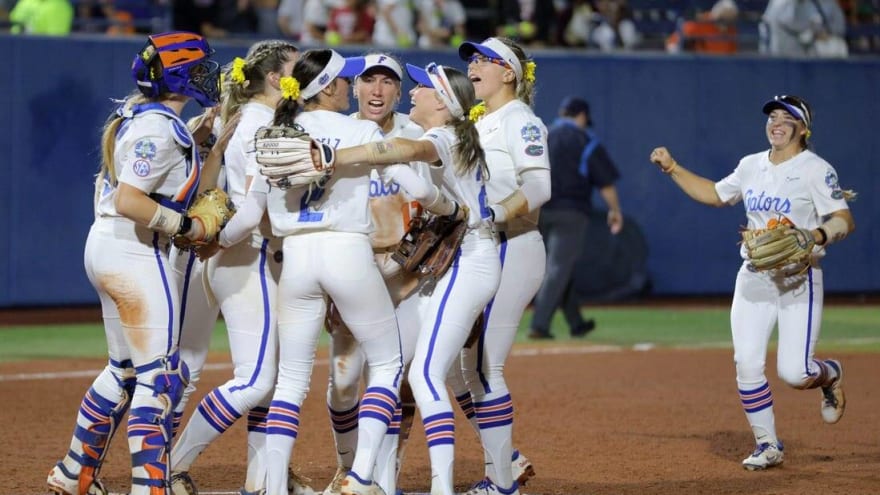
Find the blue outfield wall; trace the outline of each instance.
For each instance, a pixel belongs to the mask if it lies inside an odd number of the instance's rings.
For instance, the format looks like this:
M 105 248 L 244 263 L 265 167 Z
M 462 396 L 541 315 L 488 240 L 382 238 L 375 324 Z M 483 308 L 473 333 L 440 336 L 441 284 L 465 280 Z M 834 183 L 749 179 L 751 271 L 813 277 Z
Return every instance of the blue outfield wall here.
M 802 95 L 815 109 L 813 148 L 836 167 L 842 184 L 862 193 L 853 206 L 858 231 L 843 243 L 832 247 L 825 263 L 828 292 L 877 292 L 880 288 L 880 267 L 874 257 L 878 240 L 878 180 L 874 170 L 880 163 L 880 150 L 874 124 L 880 114 L 880 60 L 788 61 L 747 57 L 717 58 L 639 54 L 611 56 L 556 51 L 536 53 L 538 84 L 536 111 L 549 125 L 561 97 L 570 94 L 585 96 L 592 104 L 595 128 L 624 175 L 618 185 L 625 213 L 639 224 L 649 245 L 648 271 L 656 295 L 722 294 L 731 292 L 738 263 L 738 228 L 745 222 L 742 205 L 718 210 L 692 202 L 646 159 L 654 146 L 667 145 L 681 164 L 713 180 L 729 174 L 741 156 L 767 148 L 761 104 L 771 95 L 786 93 Z M 0 124 L 0 216 L 5 222 L 0 245 L 0 307 L 60 304 L 90 304 L 98 301 L 82 267 L 83 248 L 92 217 L 93 176 L 98 166 L 100 128 L 113 106 L 110 97 L 123 97 L 134 87 L 127 72 L 133 55 L 143 41 L 96 38 L 47 39 L 0 36 L 0 59 L 8 70 L 0 82 L 0 109 L 5 117 Z M 407 63 L 423 64 L 433 60 L 460 68 L 465 67 L 454 52 L 398 52 Z M 244 54 L 247 45 L 217 45 L 221 62 Z M 408 96 L 404 95 L 400 110 L 408 110 Z M 186 110 L 192 115 L 199 109 L 193 102 Z M 349 56 L 359 52 L 341 49 Z

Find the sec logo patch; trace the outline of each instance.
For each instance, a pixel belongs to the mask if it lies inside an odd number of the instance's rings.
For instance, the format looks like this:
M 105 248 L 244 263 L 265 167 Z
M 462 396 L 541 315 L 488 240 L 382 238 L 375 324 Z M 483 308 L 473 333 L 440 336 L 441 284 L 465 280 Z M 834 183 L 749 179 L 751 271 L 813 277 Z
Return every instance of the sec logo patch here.
M 132 166 L 133 171 L 137 176 L 141 177 L 145 177 L 149 174 L 151 167 L 150 162 L 146 160 L 136 160 Z

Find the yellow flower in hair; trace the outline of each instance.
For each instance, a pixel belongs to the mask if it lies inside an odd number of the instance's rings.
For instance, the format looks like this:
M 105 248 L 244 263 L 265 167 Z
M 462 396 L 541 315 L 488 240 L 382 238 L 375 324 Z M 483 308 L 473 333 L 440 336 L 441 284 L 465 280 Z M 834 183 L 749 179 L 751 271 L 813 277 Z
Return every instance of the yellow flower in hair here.
M 246 64 L 245 60 L 237 56 L 233 61 L 232 66 L 230 73 L 230 77 L 233 82 L 240 84 L 244 83 L 246 79 L 244 72 L 244 68 Z
M 485 102 L 481 102 L 475 105 L 470 109 L 469 114 L 469 120 L 473 122 L 477 122 L 486 112 L 486 107 Z
M 281 78 L 279 82 L 282 92 L 282 98 L 289 100 L 295 100 L 299 98 L 300 92 L 300 85 L 297 79 L 290 76 L 286 76 Z
M 529 82 L 534 82 L 536 78 L 535 74 L 536 68 L 536 63 L 533 61 L 528 61 L 525 65 L 524 79 Z

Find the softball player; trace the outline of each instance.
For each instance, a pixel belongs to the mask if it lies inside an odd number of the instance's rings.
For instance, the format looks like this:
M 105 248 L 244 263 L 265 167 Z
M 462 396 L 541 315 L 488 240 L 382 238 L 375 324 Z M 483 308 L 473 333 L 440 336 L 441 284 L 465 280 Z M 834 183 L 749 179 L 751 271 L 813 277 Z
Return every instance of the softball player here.
M 194 393 L 208 353 L 210 341 L 219 313 L 219 307 L 203 280 L 205 263 L 199 259 L 195 250 L 183 250 L 173 246 L 169 255 L 172 267 L 180 292 L 181 303 L 180 318 L 179 348 L 181 360 L 186 363 L 190 373 L 190 380 L 174 412 L 174 437 L 178 433 L 183 414 L 190 396 Z M 188 125 L 199 148 L 199 156 L 203 163 L 199 189 L 203 190 L 217 187 L 225 189 L 225 173 L 222 164 L 222 155 L 237 125 L 237 120 L 233 119 L 224 127 L 216 111 L 220 106 L 208 108 L 201 116 L 191 118 Z
M 233 378 L 210 392 L 203 398 L 174 448 L 172 465 L 175 490 L 181 494 L 194 495 L 194 486 L 187 472 L 198 455 L 242 416 L 248 412 L 248 469 L 243 493 L 254 493 L 264 488 L 267 465 L 265 443 L 268 406 L 276 376 L 277 333 L 275 317 L 277 282 L 281 269 L 278 256 L 281 242 L 272 235 L 267 218 L 252 232 L 249 240 L 230 246 L 209 260 L 206 270 L 211 290 L 224 314 L 233 364 Z M 258 172 L 254 156 L 254 135 L 258 128 L 271 123 L 276 105 L 281 99 L 280 79 L 290 74 L 299 49 L 285 41 L 270 40 L 255 43 L 245 59 L 237 58 L 231 63 L 223 112 L 227 118 L 240 112 L 240 120 L 225 154 L 227 189 L 231 200 L 238 205 L 243 204 L 248 184 Z M 296 493 L 303 493 L 306 487 L 301 487 Z
M 431 64 L 424 69 L 407 64 L 407 72 L 419 85 L 410 92 L 412 103 L 410 119 L 426 130 L 420 140 L 397 138 L 379 144 L 339 150 L 336 159 L 337 166 L 365 162 L 388 165 L 401 162 L 422 161 L 431 164 L 431 174 L 443 192 L 406 165 L 393 165 L 383 170 L 383 176 L 398 183 L 430 211 L 443 215 L 463 215 L 470 229 L 451 268 L 433 287 L 408 375 L 423 421 L 431 459 L 433 492 L 453 495 L 454 425 L 453 409 L 445 385 L 446 375 L 457 359 L 475 321 L 498 287 L 501 269 L 496 250 L 496 240 L 489 223 L 490 213 L 486 201 L 484 153 L 480 146 L 478 132 L 466 115 L 475 102 L 473 87 L 464 74 L 454 69 Z
M 278 380 L 268 416 L 267 441 L 269 460 L 267 492 L 275 495 L 286 489 L 287 468 L 298 432 L 300 408 L 308 389 L 318 339 L 327 309 L 326 297 L 332 299 L 342 319 L 358 341 L 366 357 L 369 379 L 358 414 L 358 443 L 351 470 L 342 483 L 341 493 L 346 495 L 382 493 L 372 479 L 378 449 L 397 405 L 401 366 L 400 346 L 394 308 L 381 274 L 375 264 L 369 234 L 372 229 L 368 208 L 369 188 L 369 170 L 365 165 L 336 171 L 323 188 L 297 188 L 286 190 L 271 188 L 265 180 L 255 180 L 244 208 L 230 223 L 220 240 L 223 245 L 239 236 L 243 226 L 262 215 L 261 201 L 269 212 L 273 233 L 283 238 L 284 264 L 279 282 L 278 301 L 278 321 L 280 352 Z M 364 59 L 345 59 L 333 50 L 311 50 L 304 53 L 293 69 L 293 78 L 281 84 L 291 89 L 277 109 L 274 125 L 302 126 L 314 138 L 332 147 L 342 147 L 380 140 L 383 134 L 375 122 L 355 120 L 339 113 L 349 108 L 349 79 L 363 71 Z
M 537 224 L 539 207 L 550 198 L 550 175 L 547 151 L 547 129 L 531 109 L 535 65 L 517 44 L 503 38 L 490 38 L 481 43 L 464 43 L 459 48 L 459 56 L 468 62 L 468 75 L 474 85 L 476 97 L 483 100 L 485 112 L 476 124 L 490 173 L 487 189 L 489 208 L 500 237 L 498 254 L 502 265 L 501 283 L 497 293 L 484 312 L 486 325 L 476 344 L 463 352 L 464 374 L 473 399 L 473 405 L 486 458 L 486 479 L 475 485 L 473 493 L 517 493 L 518 483 L 513 477 L 511 461 L 514 457 L 512 445 L 513 405 L 503 374 L 504 363 L 510 352 L 523 312 L 540 287 L 545 269 L 545 249 Z M 455 390 L 456 397 L 465 395 Z
M 411 218 L 419 213 L 419 203 L 413 200 L 394 182 L 385 182 L 376 170 L 371 170 L 369 201 L 374 230 L 370 236 L 377 264 L 382 272 L 397 313 L 403 362 L 405 366 L 413 356 L 419 324 L 418 316 L 420 304 L 425 299 L 413 290 L 417 281 L 413 275 L 400 271 L 400 265 L 389 257 L 407 229 Z M 338 471 L 322 495 L 339 495 L 343 481 L 352 463 L 357 442 L 357 417 L 360 379 L 364 370 L 364 355 L 353 336 L 336 314 L 326 319 L 331 333 L 330 352 L 331 362 L 327 401 L 337 453 Z M 377 122 L 386 138 L 400 137 L 415 138 L 420 137 L 424 130 L 410 122 L 409 116 L 394 111 L 401 97 L 402 68 L 394 58 L 384 52 L 365 55 L 363 72 L 355 78 L 353 95 L 358 102 L 358 111 L 352 117 Z M 379 452 L 375 474 L 376 481 L 386 493 L 396 493 L 396 479 L 402 455 L 402 449 L 398 450 L 398 443 L 403 444 L 408 436 L 408 427 L 413 418 L 415 403 L 408 385 L 404 380 L 401 389 L 402 404 L 395 413 Z
M 765 373 L 767 347 L 774 327 L 778 323 L 777 374 L 789 386 L 800 389 L 820 388 L 823 395 L 821 411 L 824 422 L 836 423 L 844 413 L 845 399 L 842 387 L 843 369 L 839 361 L 815 359 L 814 354 L 820 332 L 823 307 L 823 272 L 819 264 L 827 245 L 841 240 L 854 230 L 854 221 L 846 202 L 855 194 L 841 189 L 835 169 L 826 161 L 808 149 L 812 116 L 810 106 L 797 96 L 777 96 L 764 105 L 763 112 L 769 116 L 765 130 L 771 149 L 743 157 L 731 175 L 715 183 L 684 168 L 662 147 L 653 150 L 650 157 L 691 198 L 701 203 L 718 207 L 743 202 L 750 230 L 764 228 L 772 221 L 785 221 L 794 226 L 810 230 L 816 243 L 809 264 L 762 272 L 752 269 L 744 245 L 741 249 L 742 263 L 737 276 L 730 316 L 738 388 L 742 405 L 758 446 L 742 463 L 747 470 L 761 470 L 783 463 L 783 445 L 777 436 L 771 391 Z
M 87 240 L 84 259 L 88 277 L 101 298 L 110 361 L 83 397 L 68 454 L 51 470 L 47 480 L 50 492 L 68 495 L 105 492 L 97 478 L 108 444 L 130 404 L 127 433 L 132 463 L 132 495 L 169 493 L 168 461 L 173 427 L 173 411 L 188 382 L 188 372 L 177 351 L 180 299 L 167 254 L 171 237 L 180 235 L 199 241 L 207 237 L 203 226 L 184 214 L 199 185 L 200 161 L 191 133 L 179 116 L 190 97 L 205 107 L 216 105 L 219 95 L 219 64 L 209 59 L 213 52 L 204 38 L 193 33 L 173 32 L 150 36 L 144 48 L 135 56 L 131 71 L 141 94 L 129 96 L 107 123 L 102 136 L 102 168 L 97 177 L 94 203 L 96 216 Z

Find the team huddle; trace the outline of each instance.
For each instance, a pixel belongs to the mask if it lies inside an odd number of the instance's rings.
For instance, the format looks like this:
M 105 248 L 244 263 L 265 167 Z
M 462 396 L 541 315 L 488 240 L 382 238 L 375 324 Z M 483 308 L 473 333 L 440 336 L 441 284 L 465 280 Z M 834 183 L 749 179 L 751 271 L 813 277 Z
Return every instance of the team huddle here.
M 95 218 L 85 248 L 85 269 L 101 300 L 110 361 L 83 397 L 68 453 L 48 473 L 49 491 L 64 495 L 108 494 L 98 475 L 109 443 L 128 412 L 127 435 L 131 458 L 131 495 L 195 495 L 199 483 L 188 474 L 199 454 L 243 416 L 247 416 L 247 467 L 240 494 L 301 495 L 317 493 L 290 469 L 321 331 L 331 333 L 327 406 L 337 453 L 337 468 L 323 495 L 394 495 L 409 428 L 418 408 L 429 448 L 431 495 L 454 495 L 455 400 L 481 439 L 486 475 L 466 495 L 515 494 L 535 471 L 513 444 L 514 407 L 503 372 L 523 314 L 543 281 L 546 249 L 538 229 L 538 210 L 551 196 L 546 127 L 531 109 L 536 66 L 519 45 L 502 37 L 460 44 L 459 53 L 467 68 L 403 65 L 386 52 L 347 58 L 330 49 L 300 50 L 284 40 L 261 41 L 221 68 L 205 38 L 188 32 L 151 35 L 131 66 L 137 88 L 108 119 L 102 138 L 102 166 L 95 185 Z M 462 226 L 450 264 L 430 278 L 400 265 L 400 244 L 415 221 L 431 218 Z M 762 367 L 741 382 L 743 405 L 756 430 L 759 449 L 748 467 L 762 468 L 781 463 L 782 448 L 765 401 L 757 404 L 749 397 L 769 397 Z M 203 369 L 214 324 L 222 311 L 228 334 L 234 374 L 226 383 L 204 394 L 184 428 L 180 422 Z M 828 413 L 835 422 L 844 410 L 840 363 L 811 360 L 817 332 L 807 337 L 809 365 L 796 387 L 822 387 Z M 851 217 L 814 228 L 827 242 L 840 240 L 852 227 Z M 405 77 L 414 81 L 409 116 L 395 111 Z M 672 175 L 684 173 L 663 147 L 651 158 Z M 207 110 L 187 123 L 179 115 L 190 98 Z M 739 199 L 735 179 L 727 179 L 718 195 L 731 204 Z M 276 152 L 292 138 L 302 145 L 295 156 Z M 841 199 L 823 205 L 822 215 L 846 207 Z M 219 207 L 202 207 L 201 198 L 219 199 Z M 750 272 L 758 284 L 770 275 Z M 359 107 L 348 115 L 352 93 Z

